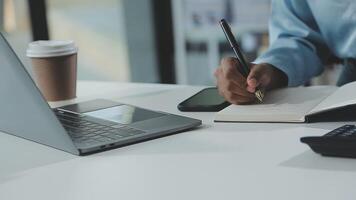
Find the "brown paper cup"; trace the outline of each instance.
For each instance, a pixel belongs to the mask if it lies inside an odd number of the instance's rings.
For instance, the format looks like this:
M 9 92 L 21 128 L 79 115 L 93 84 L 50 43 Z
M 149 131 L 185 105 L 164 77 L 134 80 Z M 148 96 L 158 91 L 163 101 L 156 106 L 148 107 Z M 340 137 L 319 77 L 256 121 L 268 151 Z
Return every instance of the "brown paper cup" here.
M 36 83 L 41 92 L 47 101 L 58 101 L 74 99 L 76 96 L 77 63 L 77 51 L 73 43 L 68 44 L 62 41 L 65 45 L 62 44 L 61 41 L 38 41 L 30 44 L 28 49 L 27 54 L 31 59 L 32 66 Z

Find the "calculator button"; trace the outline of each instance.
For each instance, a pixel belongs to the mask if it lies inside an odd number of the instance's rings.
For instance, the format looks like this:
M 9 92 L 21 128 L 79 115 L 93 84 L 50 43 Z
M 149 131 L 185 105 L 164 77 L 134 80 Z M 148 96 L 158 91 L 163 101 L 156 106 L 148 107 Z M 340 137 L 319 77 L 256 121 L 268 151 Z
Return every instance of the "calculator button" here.
M 339 133 L 342 133 L 340 132 L 333 130 L 335 131 L 332 131 L 324 135 L 324 136 L 329 137 L 337 136 Z
M 355 125 L 344 125 L 346 126 L 342 126 L 348 129 L 353 128 L 355 128 Z
M 352 136 L 352 133 L 350 132 L 345 132 L 337 136 L 341 136 L 346 137 Z
M 356 137 L 356 127 L 353 125 L 345 125 L 343 126 L 338 128 L 324 135 L 326 137 L 336 137 L 340 136 L 341 137 Z

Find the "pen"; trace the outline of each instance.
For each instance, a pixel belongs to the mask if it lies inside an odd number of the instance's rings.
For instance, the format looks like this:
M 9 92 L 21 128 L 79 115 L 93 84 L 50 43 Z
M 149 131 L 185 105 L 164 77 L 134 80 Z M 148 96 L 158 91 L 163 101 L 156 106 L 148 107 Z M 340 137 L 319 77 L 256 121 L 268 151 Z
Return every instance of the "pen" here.
M 246 61 L 234 36 L 232 33 L 230 26 L 228 24 L 225 19 L 223 19 L 220 21 L 220 25 L 227 39 L 237 58 L 242 68 L 240 71 L 238 68 L 238 72 L 239 70 L 245 78 L 247 78 L 250 72 L 250 69 Z M 258 88 L 257 88 L 255 92 L 255 95 L 257 99 L 261 102 L 263 102 L 264 94 L 264 92 Z

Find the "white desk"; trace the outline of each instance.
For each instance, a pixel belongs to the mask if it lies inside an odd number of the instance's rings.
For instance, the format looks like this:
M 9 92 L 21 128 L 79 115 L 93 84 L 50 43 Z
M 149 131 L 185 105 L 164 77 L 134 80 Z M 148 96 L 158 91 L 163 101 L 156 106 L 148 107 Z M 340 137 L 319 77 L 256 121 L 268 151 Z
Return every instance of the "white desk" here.
M 41 145 L 5 134 L 0 133 L 0 200 L 15 200 L 32 199 L 36 200 L 101 199 L 144 200 L 173 199 L 215 200 L 220 199 L 281 199 L 285 200 L 316 199 L 356 199 L 356 160 L 350 159 L 322 157 L 313 153 L 307 146 L 299 142 L 299 137 L 307 135 L 321 135 L 343 123 L 291 124 L 233 124 L 213 123 L 213 113 L 181 113 L 175 108 L 178 103 L 200 89 L 197 87 L 143 84 L 131 84 L 96 82 L 79 82 L 78 101 L 94 98 L 109 98 L 147 108 L 179 114 L 202 119 L 204 125 L 200 129 L 84 157 L 78 157 Z

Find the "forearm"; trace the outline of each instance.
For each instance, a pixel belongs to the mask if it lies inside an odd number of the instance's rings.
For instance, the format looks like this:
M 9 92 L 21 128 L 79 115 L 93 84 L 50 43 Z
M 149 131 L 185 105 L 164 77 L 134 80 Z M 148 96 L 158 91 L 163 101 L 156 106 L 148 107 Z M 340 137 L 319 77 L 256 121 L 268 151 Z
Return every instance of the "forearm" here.
M 267 63 L 273 66 L 282 72 L 287 76 L 287 86 L 297 86 L 302 85 L 313 77 L 321 73 L 323 69 L 323 65 L 315 52 L 300 42 L 290 38 L 276 40 L 269 50 L 260 56 L 254 63 L 256 64 Z M 275 74 L 281 74 L 280 72 Z
M 268 50 L 263 54 L 254 62 L 255 64 L 268 63 L 274 66 L 288 76 L 288 86 L 297 86 L 302 85 L 313 77 L 319 74 L 323 71 L 323 63 L 330 53 L 328 48 L 318 30 L 317 24 L 316 23 L 306 1 L 294 0 L 272 0 L 272 13 L 269 30 L 271 44 Z

